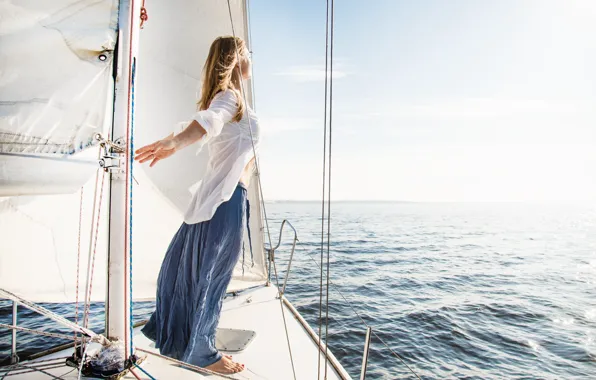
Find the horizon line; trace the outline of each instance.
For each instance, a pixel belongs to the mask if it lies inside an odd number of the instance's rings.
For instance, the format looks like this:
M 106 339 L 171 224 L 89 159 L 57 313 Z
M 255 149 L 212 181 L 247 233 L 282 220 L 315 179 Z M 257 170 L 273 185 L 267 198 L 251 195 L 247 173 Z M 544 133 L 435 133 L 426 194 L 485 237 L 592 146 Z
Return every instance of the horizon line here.
M 343 199 L 339 200 L 331 200 L 331 202 L 346 203 L 581 203 L 596 203 L 596 200 L 579 199 L 575 200 L 570 199 L 560 200 L 562 199 L 556 200 L 422 200 L 418 201 L 398 200 L 378 200 L 370 199 L 366 200 L 352 199 Z M 280 199 L 265 199 L 265 202 L 288 203 L 319 203 L 323 201 L 321 199 L 315 200 L 302 200 Z

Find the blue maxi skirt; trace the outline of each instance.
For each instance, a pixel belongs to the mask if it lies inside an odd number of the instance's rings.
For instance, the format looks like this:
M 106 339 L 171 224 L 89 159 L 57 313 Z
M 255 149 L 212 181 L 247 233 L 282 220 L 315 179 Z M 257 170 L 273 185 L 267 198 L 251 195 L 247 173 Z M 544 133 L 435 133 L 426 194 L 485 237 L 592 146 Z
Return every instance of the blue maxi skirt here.
M 239 183 L 230 200 L 219 205 L 214 215 L 210 220 L 194 224 L 183 223 L 170 244 L 161 267 L 157 284 L 156 309 L 142 331 L 148 338 L 154 341 L 161 354 L 198 366 L 204 367 L 219 361 L 222 356 L 215 347 L 215 333 L 219 320 L 223 299 L 232 276 L 233 270 L 242 250 L 244 226 L 248 224 L 248 212 L 247 189 Z

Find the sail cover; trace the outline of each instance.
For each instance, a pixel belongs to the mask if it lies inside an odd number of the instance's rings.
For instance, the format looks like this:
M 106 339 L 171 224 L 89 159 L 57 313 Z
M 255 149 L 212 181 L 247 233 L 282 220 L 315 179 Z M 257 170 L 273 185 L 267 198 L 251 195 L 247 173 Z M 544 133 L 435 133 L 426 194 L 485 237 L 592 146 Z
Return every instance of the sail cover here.
M 21 1 L 0 1 L 0 195 L 15 195 L 29 193 L 50 193 L 72 191 L 87 181 L 94 171 L 93 165 L 74 165 L 67 161 L 71 155 L 93 144 L 95 134 L 104 132 L 110 106 L 112 82 L 112 58 L 116 40 L 118 0 L 81 0 Z M 51 157 L 44 164 L 27 159 L 29 155 Z M 42 165 L 45 175 L 38 176 L 40 170 L 38 165 Z
M 104 67 L 105 61 L 96 62 L 91 56 L 112 48 L 116 5 L 105 1 L 48 2 L 40 0 L 19 3 L 11 8 L 13 18 L 47 38 L 38 28 L 43 16 L 62 10 L 61 25 L 66 25 L 57 35 L 78 36 L 59 54 L 68 55 L 67 61 L 73 57 L 88 70 L 96 72 L 86 82 L 80 77 L 68 86 L 82 85 L 80 92 L 69 100 L 74 104 L 90 94 L 107 88 L 85 112 L 69 108 L 66 102 L 54 103 L 41 86 L 18 99 L 47 99 L 47 103 L 7 106 L 1 110 L 22 110 L 12 119 L 25 121 L 15 124 L 3 119 L 2 129 L 13 126 L 12 138 L 0 144 L 2 151 L 13 155 L 3 157 L 13 161 L 22 160 L 20 165 L 29 171 L 21 175 L 21 182 L 1 183 L 0 188 L 6 190 L 0 197 L 0 286 L 30 300 L 50 302 L 70 302 L 76 299 L 77 271 L 79 279 L 79 300 L 83 300 L 89 258 L 95 256 L 91 300 L 104 301 L 106 293 L 109 182 L 106 174 L 101 192 L 103 172 L 99 172 L 97 194 L 94 198 L 96 166 L 85 166 L 80 162 L 98 157 L 96 148 L 72 154 L 86 145 L 101 121 L 109 124 L 111 116 L 100 118 L 101 107 L 111 109 L 111 63 Z M 154 0 L 147 4 L 149 19 L 140 35 L 135 86 L 135 113 L 134 148 L 168 135 L 177 123 L 190 119 L 196 109 L 202 67 L 213 39 L 220 35 L 232 35 L 232 30 L 227 1 Z M 196 156 L 196 149 L 190 147 L 152 168 L 135 164 L 133 175 L 133 271 L 133 299 L 154 299 L 159 269 L 168 245 L 182 221 L 182 215 L 190 198 L 190 189 L 201 177 L 208 158 L 207 150 Z M 253 177 L 250 188 L 252 255 L 247 233 L 245 236 L 245 251 L 235 269 L 233 280 L 228 290 L 237 290 L 264 283 L 267 278 L 258 179 Z M 247 33 L 245 1 L 230 0 L 235 34 L 246 39 Z M 17 194 L 37 194 L 52 183 L 70 182 L 70 194 L 2 196 L 19 187 Z M 66 124 L 54 121 L 51 129 L 43 130 L 42 114 L 58 115 L 57 111 L 64 112 L 59 120 L 65 120 L 77 113 L 81 118 L 67 128 Z M 72 166 L 67 169 L 61 168 L 64 179 L 51 178 L 56 168 L 44 167 L 55 163 Z M 28 53 L 43 63 L 43 53 L 23 47 L 23 57 Z M 6 80 L 2 77 L 2 97 L 14 100 L 18 91 L 4 93 Z M 27 154 L 51 156 L 60 160 L 32 159 Z M 76 167 L 86 167 L 84 175 L 74 180 Z M 51 143 L 36 145 L 31 143 L 52 136 Z M 82 40 L 95 42 L 86 49 L 79 48 Z M 56 80 L 56 93 L 63 94 L 64 85 Z M 69 18 L 64 11 L 70 3 L 73 12 Z M 251 103 L 250 86 L 246 86 L 247 100 Z M 64 82 L 75 76 L 73 70 L 70 75 L 64 74 Z M 102 19 L 106 28 L 100 33 L 99 23 Z M 55 103 L 65 106 L 56 110 Z M 45 184 L 39 177 L 48 178 Z

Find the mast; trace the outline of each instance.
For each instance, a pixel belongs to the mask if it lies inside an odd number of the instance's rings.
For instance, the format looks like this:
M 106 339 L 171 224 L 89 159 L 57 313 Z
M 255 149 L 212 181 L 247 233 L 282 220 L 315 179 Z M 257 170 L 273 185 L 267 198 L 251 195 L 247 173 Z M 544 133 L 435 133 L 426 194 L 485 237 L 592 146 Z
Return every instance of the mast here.
M 108 264 L 106 304 L 106 333 L 109 339 L 121 339 L 125 344 L 125 352 L 128 356 L 131 346 L 130 335 L 129 314 L 132 300 L 130 298 L 130 286 L 131 274 L 129 269 L 130 261 L 129 221 L 130 195 L 127 191 L 130 173 L 128 169 L 130 165 L 131 146 L 133 115 L 133 104 L 132 99 L 135 67 L 137 52 L 140 21 L 140 9 L 141 5 L 139 0 L 120 0 L 119 9 L 117 55 L 115 74 L 114 112 L 111 139 L 120 143 L 126 149 L 124 153 L 117 153 L 117 166 L 111 172 L 109 182 L 110 189 L 109 202 Z

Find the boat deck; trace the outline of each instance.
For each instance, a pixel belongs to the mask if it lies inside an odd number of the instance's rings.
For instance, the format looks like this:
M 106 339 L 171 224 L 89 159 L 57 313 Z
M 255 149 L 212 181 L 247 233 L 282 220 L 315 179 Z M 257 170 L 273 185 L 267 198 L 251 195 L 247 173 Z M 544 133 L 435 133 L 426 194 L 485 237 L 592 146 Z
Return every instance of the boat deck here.
M 275 286 L 261 286 L 243 292 L 236 296 L 227 298 L 224 303 L 219 327 L 255 331 L 255 337 L 243 351 L 230 353 L 235 361 L 245 364 L 246 368 L 243 372 L 232 375 L 220 376 L 201 373 L 191 369 L 182 367 L 171 361 L 148 353 L 140 367 L 155 379 L 162 380 L 187 380 L 228 378 L 239 379 L 294 379 L 280 302 L 276 297 L 277 290 Z M 318 349 L 312 330 L 301 323 L 299 314 L 293 314 L 293 306 L 286 300 L 283 305 L 289 340 L 297 379 L 311 380 L 317 378 L 318 354 L 321 358 L 321 374 L 323 374 L 325 361 L 324 352 Z M 50 368 L 27 373 L 16 374 L 26 369 L 15 370 L 8 373 L 0 369 L 0 377 L 7 375 L 15 379 L 78 379 L 78 371 L 66 366 Z M 327 379 L 350 379 L 349 375 L 337 362 L 332 354 L 328 351 Z M 134 336 L 135 347 L 152 352 L 158 352 L 151 341 L 140 332 L 140 328 L 135 328 Z M 42 360 L 61 358 L 72 355 L 72 348 L 21 364 L 31 366 Z M 135 374 L 141 379 L 152 379 L 140 370 L 135 368 L 134 374 L 129 372 L 123 379 L 136 379 Z

